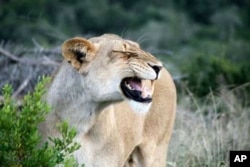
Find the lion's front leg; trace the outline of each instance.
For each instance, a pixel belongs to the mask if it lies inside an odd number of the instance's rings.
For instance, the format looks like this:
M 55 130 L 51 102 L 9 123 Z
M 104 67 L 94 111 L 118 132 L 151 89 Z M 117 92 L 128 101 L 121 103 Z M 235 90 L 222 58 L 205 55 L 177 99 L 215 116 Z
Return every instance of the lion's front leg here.
M 135 150 L 133 151 L 128 159 L 125 164 L 124 167 L 165 167 L 166 165 L 166 160 L 167 148 L 166 144 L 157 145 L 152 143 L 151 144 L 143 145 L 139 147 L 135 148 Z
M 166 163 L 167 157 L 166 158 L 167 152 L 167 144 L 165 143 L 163 143 L 158 145 L 154 144 L 149 144 L 145 146 L 141 147 L 141 154 L 142 156 L 141 163 L 143 167 L 166 167 Z
M 139 167 L 143 165 L 141 162 L 142 162 L 142 159 L 141 154 L 139 148 L 140 147 L 136 147 L 132 153 L 130 155 L 127 161 L 125 162 L 124 167 Z

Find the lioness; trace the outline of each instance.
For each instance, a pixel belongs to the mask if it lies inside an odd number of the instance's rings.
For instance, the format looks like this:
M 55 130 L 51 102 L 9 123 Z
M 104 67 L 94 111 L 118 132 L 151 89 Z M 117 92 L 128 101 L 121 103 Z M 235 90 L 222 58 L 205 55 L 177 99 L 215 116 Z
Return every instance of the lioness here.
M 62 54 L 65 60 L 53 78 L 46 97 L 47 101 L 51 106 L 52 110 L 46 118 L 45 122 L 39 128 L 45 140 L 48 136 L 55 137 L 59 136 L 56 124 L 62 120 L 66 120 L 72 126 L 76 128 L 77 134 L 75 141 L 80 142 L 81 148 L 73 153 L 79 164 L 85 164 L 86 167 L 121 167 L 125 166 L 156 167 L 164 167 L 166 163 L 167 148 L 171 134 L 175 118 L 176 100 L 176 90 L 170 75 L 162 66 L 162 63 L 149 53 L 142 50 L 137 43 L 127 40 L 115 35 L 107 34 L 101 36 L 88 39 L 78 37 L 67 40 L 62 46 Z

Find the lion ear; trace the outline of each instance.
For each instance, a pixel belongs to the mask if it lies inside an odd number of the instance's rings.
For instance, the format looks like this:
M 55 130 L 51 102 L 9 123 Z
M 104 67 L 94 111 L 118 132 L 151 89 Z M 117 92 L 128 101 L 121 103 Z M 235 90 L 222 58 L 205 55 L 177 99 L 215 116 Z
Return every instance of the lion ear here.
M 86 72 L 89 64 L 93 59 L 95 56 L 97 49 L 95 45 L 90 41 L 84 38 L 77 37 L 75 38 L 69 39 L 64 42 L 62 46 L 62 52 L 63 56 L 68 63 L 72 65 L 72 67 L 76 69 L 77 71 Z

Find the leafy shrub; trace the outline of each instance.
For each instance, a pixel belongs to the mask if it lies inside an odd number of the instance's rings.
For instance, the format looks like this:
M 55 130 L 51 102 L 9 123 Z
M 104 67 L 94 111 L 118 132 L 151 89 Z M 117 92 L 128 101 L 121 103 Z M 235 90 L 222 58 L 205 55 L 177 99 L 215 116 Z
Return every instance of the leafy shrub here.
M 80 147 L 78 143 L 73 143 L 73 139 L 76 134 L 75 130 L 69 128 L 66 122 L 62 123 L 58 126 L 63 138 L 50 139 L 52 144 L 45 143 L 43 146 L 39 146 L 41 141 L 41 137 L 38 133 L 37 127 L 39 123 L 43 121 L 50 108 L 43 100 L 42 102 L 42 97 L 45 92 L 44 86 L 48 81 L 50 79 L 44 78 L 37 85 L 34 92 L 26 95 L 23 100 L 23 105 L 20 107 L 17 106 L 14 101 L 11 97 L 12 93 L 12 87 L 9 85 L 5 85 L 3 88 L 4 101 L 1 105 L 0 112 L 1 115 L 0 120 L 0 166 L 23 166 L 27 167 L 40 166 L 49 166 L 53 167 L 58 164 L 63 164 L 66 166 L 78 166 L 73 157 L 69 155 Z

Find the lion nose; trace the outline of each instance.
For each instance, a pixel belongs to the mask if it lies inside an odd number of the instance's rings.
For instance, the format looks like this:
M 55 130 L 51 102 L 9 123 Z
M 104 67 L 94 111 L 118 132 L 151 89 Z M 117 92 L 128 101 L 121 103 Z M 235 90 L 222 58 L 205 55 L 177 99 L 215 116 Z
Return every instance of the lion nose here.
M 158 77 L 159 73 L 162 68 L 162 66 L 157 65 L 153 65 L 149 64 L 150 67 L 155 71 L 156 75 L 156 79 L 158 79 Z

